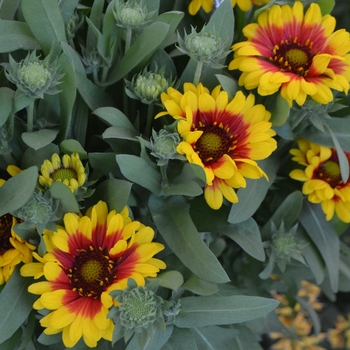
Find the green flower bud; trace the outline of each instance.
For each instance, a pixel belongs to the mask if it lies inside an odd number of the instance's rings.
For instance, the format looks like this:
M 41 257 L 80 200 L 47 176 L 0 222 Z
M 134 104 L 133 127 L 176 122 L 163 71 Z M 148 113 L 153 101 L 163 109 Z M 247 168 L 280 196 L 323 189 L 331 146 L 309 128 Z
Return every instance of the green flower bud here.
M 213 68 L 220 68 L 225 67 L 219 62 L 223 59 L 232 51 L 225 50 L 226 43 L 214 32 L 209 32 L 205 31 L 205 25 L 201 31 L 202 32 L 197 33 L 193 27 L 190 34 L 185 33 L 183 40 L 178 33 L 178 49 L 182 52 L 188 55 L 197 62 L 203 62 L 207 64 Z
M 76 31 L 77 31 L 84 21 L 84 17 L 80 15 L 81 14 L 77 11 L 74 11 L 74 12 L 67 25 L 66 30 L 67 34 L 67 38 L 70 39 L 74 38 Z
M 44 194 L 40 191 L 38 192 L 34 192 L 30 199 L 22 207 L 15 211 L 12 215 L 24 221 L 28 226 L 32 226 L 36 228 L 41 233 L 48 223 L 53 222 L 59 219 L 61 215 L 58 213 L 60 209 L 60 201 L 51 197 L 49 192 Z
M 165 92 L 169 87 L 174 85 L 175 81 L 176 80 L 166 79 L 164 75 L 164 70 L 163 68 L 158 71 L 156 67 L 154 72 L 152 71 L 147 71 L 147 67 L 143 72 L 136 75 L 132 78 L 131 82 L 125 80 L 126 86 L 126 92 L 129 97 L 134 99 L 138 99 L 145 104 L 150 104 L 159 101 L 161 93 Z
M 52 95 L 60 92 L 59 91 L 56 86 L 60 84 L 59 78 L 60 79 L 64 76 L 61 74 L 57 74 L 58 67 L 56 62 L 49 64 L 48 59 L 41 60 L 36 56 L 36 52 L 34 51 L 25 58 L 25 59 L 18 63 L 10 56 L 9 59 L 9 63 L 2 64 L 5 68 L 5 74 L 8 80 L 15 84 L 19 90 L 23 91 L 26 95 L 35 99 L 38 98 L 43 98 L 44 93 Z
M 131 0 L 124 3 L 120 1 L 116 3 L 115 9 L 113 11 L 118 26 L 126 28 L 131 28 L 135 29 L 143 27 L 147 23 L 149 18 L 151 14 L 148 13 L 146 6 L 142 6 L 142 1 L 139 2 Z
M 152 136 L 150 142 L 145 142 L 146 147 L 150 149 L 150 154 L 157 158 L 157 165 L 162 166 L 168 163 L 169 160 L 174 159 L 185 160 L 185 158 L 176 151 L 177 146 L 181 141 L 180 137 L 178 133 L 172 133 L 164 129 L 161 129 L 158 134 L 156 131 L 152 130 Z

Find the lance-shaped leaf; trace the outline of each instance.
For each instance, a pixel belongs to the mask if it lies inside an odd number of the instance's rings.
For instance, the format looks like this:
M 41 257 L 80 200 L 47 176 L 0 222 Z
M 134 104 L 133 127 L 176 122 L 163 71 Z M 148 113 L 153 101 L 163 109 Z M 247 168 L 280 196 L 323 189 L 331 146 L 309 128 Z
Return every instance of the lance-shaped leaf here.
M 189 328 L 196 327 L 202 327 L 216 325 L 223 325 L 240 323 L 262 317 L 269 313 L 276 308 L 279 302 L 273 299 L 251 296 L 234 295 L 232 296 L 189 297 L 181 298 L 181 309 L 175 320 L 174 324 L 179 327 Z
M 228 276 L 215 256 L 203 241 L 200 236 L 189 214 L 188 205 L 184 197 L 176 196 L 165 199 L 155 196 L 151 196 L 149 202 L 149 207 L 155 224 L 166 243 L 183 263 L 188 268 L 199 277 L 209 282 L 218 283 L 224 283 L 229 281 Z

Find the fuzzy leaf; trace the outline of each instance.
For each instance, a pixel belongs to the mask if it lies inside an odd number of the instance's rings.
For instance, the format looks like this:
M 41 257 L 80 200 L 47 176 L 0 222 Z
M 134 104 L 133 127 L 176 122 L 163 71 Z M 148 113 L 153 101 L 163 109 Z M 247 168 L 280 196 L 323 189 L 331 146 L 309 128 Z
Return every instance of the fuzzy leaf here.
M 39 43 L 45 55 L 49 54 L 53 42 L 66 42 L 66 36 L 64 23 L 58 4 L 56 0 L 21 0 L 21 7 L 24 18 L 30 29 Z
M 1 292 L 0 297 L 0 313 L 1 317 L 0 322 L 0 344 L 11 337 L 14 333 L 22 324 L 25 321 L 32 310 L 32 305 L 37 296 L 28 293 L 27 288 L 33 281 L 29 278 L 23 278 L 19 273 L 18 269 L 16 267 L 9 281 Z
M 189 328 L 196 327 L 202 327 L 216 325 L 223 325 L 246 322 L 266 315 L 276 308 L 279 302 L 273 299 L 269 299 L 261 297 L 235 295 L 233 296 L 188 297 L 181 298 L 181 309 L 175 320 L 174 324 L 179 327 Z
M 0 107 L 1 105 L 0 114 L 0 127 L 6 122 L 11 113 L 13 108 L 14 96 L 14 91 L 6 87 L 1 87 L 0 90 Z M 1 25 L 1 20 L 0 23 Z M 1 43 L 0 46 L 1 48 Z
M 151 196 L 149 202 L 150 210 L 155 224 L 166 243 L 183 263 L 186 266 L 196 275 L 206 281 L 216 283 L 224 283 L 229 281 L 228 277 L 226 273 L 219 262 L 201 238 L 195 226 L 192 221 L 188 211 L 188 205 L 183 197 L 171 197 L 166 200 L 155 196 Z
M 155 280 L 159 282 L 159 286 L 174 290 L 178 290 L 182 285 L 184 281 L 182 274 L 179 271 L 173 270 L 169 271 L 168 271 L 158 274 L 157 277 L 153 278 L 152 281 Z
M 331 290 L 334 294 L 338 291 L 339 275 L 338 273 L 339 269 L 339 238 L 331 223 L 325 220 L 325 216 L 320 206 L 318 205 L 312 204 L 305 200 L 304 205 L 299 218 L 302 225 L 319 250 L 325 262 L 329 277 Z
M 21 137 L 24 143 L 35 150 L 41 149 L 54 141 L 58 133 L 58 130 L 44 129 L 42 129 L 37 131 L 31 132 L 23 132 Z
M 35 166 L 33 166 L 21 172 L 17 175 L 7 180 L 0 188 L 0 216 L 1 216 L 20 208 L 26 203 L 32 194 L 34 190 L 37 183 L 38 175 L 38 168 Z

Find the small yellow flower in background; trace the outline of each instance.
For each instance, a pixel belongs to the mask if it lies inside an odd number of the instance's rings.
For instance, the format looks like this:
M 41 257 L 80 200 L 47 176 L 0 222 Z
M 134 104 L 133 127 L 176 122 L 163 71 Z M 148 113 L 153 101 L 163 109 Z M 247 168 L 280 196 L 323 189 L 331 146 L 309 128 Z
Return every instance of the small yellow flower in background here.
M 17 223 L 16 218 L 9 214 L 6 214 L 0 217 L 0 286 L 4 283 L 9 281 L 10 277 L 11 277 L 16 266 L 22 262 L 27 263 L 32 262 L 32 252 L 36 247 L 25 241 L 15 234 L 13 228 Z M 2 180 L 0 185 L 1 186 L 3 184 Z
M 213 0 L 192 0 L 190 4 L 189 3 L 188 12 L 192 15 L 196 15 L 200 9 L 201 7 L 206 13 L 210 13 L 212 11 L 215 1 Z M 235 7 L 236 5 L 243 11 L 249 11 L 253 4 L 254 5 L 258 6 L 266 4 L 271 0 L 231 0 L 232 6 Z
M 341 349 L 346 350 L 350 349 L 350 315 L 349 313 L 346 320 L 344 316 L 338 314 L 337 319 L 335 325 L 335 329 L 332 329 L 328 331 L 327 338 L 331 345 L 332 345 L 332 349 Z
M 292 179 L 304 182 L 302 189 L 303 194 L 307 195 L 310 202 L 315 203 L 321 203 L 323 211 L 326 216 L 326 220 L 331 220 L 335 212 L 340 220 L 346 223 L 350 223 L 350 179 L 345 183 L 342 181 L 339 162 L 336 150 L 331 148 L 313 143 L 300 138 L 297 142 L 299 149 L 293 149 L 289 151 L 294 157 L 291 159 L 306 167 L 303 169 L 295 169 L 289 174 Z M 348 159 L 350 162 L 350 153 L 344 152 Z
M 322 16 L 319 4 L 312 3 L 304 15 L 303 3 L 297 1 L 292 7 L 288 5 L 280 6 L 276 5 L 260 14 L 258 18 L 258 23 L 252 23 L 243 28 L 243 34 L 247 37 L 247 41 L 234 44 L 232 48 L 235 52 L 234 58 L 229 65 L 230 70 L 238 69 L 243 72 L 239 79 L 239 83 L 249 90 L 257 88 L 257 92 L 263 96 L 274 94 L 279 91 L 292 107 L 293 100 L 299 105 L 304 105 L 307 96 L 322 104 L 326 104 L 333 101 L 332 89 L 347 93 L 349 89 L 350 73 L 350 34 L 344 29 L 334 31 L 336 24 L 335 17 L 328 15 Z
M 322 340 L 325 338 L 325 334 L 321 333 L 317 335 L 310 335 L 312 328 L 312 323 L 307 316 L 307 315 L 302 309 L 300 304 L 298 303 L 291 307 L 288 300 L 284 294 L 273 293 L 273 297 L 280 302 L 280 306 L 274 311 L 277 313 L 279 320 L 295 334 L 298 338 L 289 337 L 283 333 L 275 332 L 269 333 L 270 338 L 278 341 L 271 346 L 271 350 L 326 350 L 326 349 L 317 345 Z M 305 280 L 301 281 L 301 287 L 297 294 L 300 297 L 308 297 L 308 303 L 317 311 L 321 311 L 324 305 L 317 301 L 320 291 L 319 287 Z
M 112 320 L 107 317 L 109 309 L 113 304 L 113 298 L 108 294 L 114 290 L 124 290 L 127 286 L 128 278 L 134 279 L 139 286 L 145 286 L 145 277 L 155 277 L 160 270 L 166 267 L 165 262 L 152 257 L 165 248 L 163 244 L 152 242 L 154 235 L 153 229 L 136 221 L 132 221 L 126 206 L 120 214 L 113 210 L 108 212 L 107 204 L 101 201 L 89 209 L 85 216 L 79 216 L 73 213 L 67 213 L 64 217 L 64 227 L 57 226 L 57 231 L 44 231 L 47 253 L 35 263 L 24 265 L 21 270 L 22 275 L 38 278 L 43 275 L 46 280 L 32 284 L 28 289 L 30 293 L 40 295 L 33 307 L 38 310 L 46 309 L 51 311 L 39 321 L 41 326 L 45 328 L 44 333 L 49 334 L 54 334 L 62 332 L 62 338 L 66 347 L 73 347 L 82 337 L 87 346 L 94 347 L 101 338 L 111 341 L 114 325 Z
M 56 181 L 62 182 L 70 188 L 74 194 L 79 188 L 83 186 L 86 180 L 86 176 L 85 169 L 81 161 L 78 153 L 74 153 L 70 156 L 66 154 L 62 158 L 56 153 L 52 155 L 51 160 L 45 160 L 40 169 L 41 175 L 39 175 L 39 182 L 42 186 L 49 187 Z
M 233 188 L 246 187 L 246 178 L 257 179 L 266 175 L 256 162 L 270 156 L 277 146 L 276 141 L 272 138 L 276 133 L 271 129 L 270 114 L 263 105 L 255 105 L 255 99 L 253 95 L 246 97 L 239 91 L 230 102 L 226 91 L 221 91 L 221 87 L 217 86 L 211 93 L 201 83 L 197 87 L 190 83 L 184 83 L 184 94 L 170 87 L 166 92 L 161 95 L 162 102 L 167 111 L 159 113 L 155 118 L 169 114 L 178 121 L 177 128 L 179 133 L 183 140 L 177 147 L 178 153 L 185 155 L 188 161 L 202 167 L 206 174 L 206 185 L 204 191 L 205 200 L 212 209 L 219 209 L 223 202 L 223 196 L 231 203 L 236 203 L 238 198 Z

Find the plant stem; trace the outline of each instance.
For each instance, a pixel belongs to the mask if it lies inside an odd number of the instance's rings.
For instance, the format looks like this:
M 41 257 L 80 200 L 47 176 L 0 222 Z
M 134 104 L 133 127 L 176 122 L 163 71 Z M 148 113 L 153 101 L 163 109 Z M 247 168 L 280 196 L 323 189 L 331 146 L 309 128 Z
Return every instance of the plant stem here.
M 33 100 L 27 107 L 27 132 L 31 132 L 33 131 L 34 119 L 34 106 L 35 100 Z
M 149 138 L 151 134 L 152 123 L 153 121 L 154 116 L 153 114 L 154 110 L 154 106 L 153 102 L 148 105 L 148 108 L 147 117 L 146 126 L 144 132 L 145 137 Z
M 130 48 L 131 44 L 132 32 L 132 28 L 128 27 L 126 29 L 125 47 L 125 55 Z
M 203 65 L 203 61 L 199 61 L 198 63 L 197 61 L 197 65 L 193 81 L 193 83 L 196 87 L 199 84 L 202 71 Z

